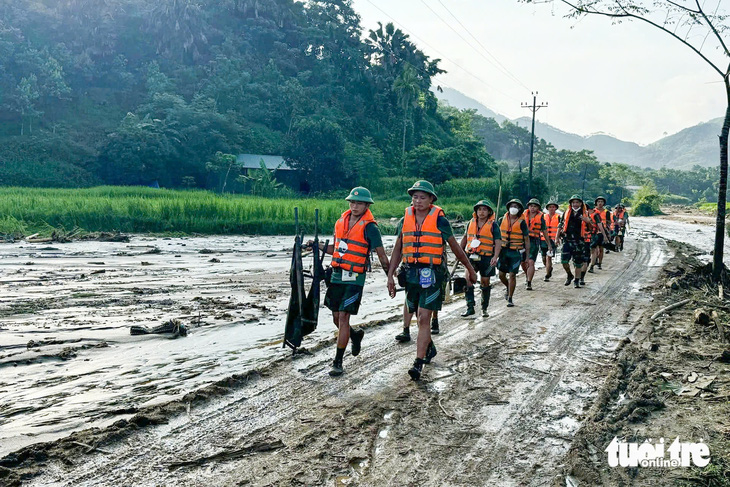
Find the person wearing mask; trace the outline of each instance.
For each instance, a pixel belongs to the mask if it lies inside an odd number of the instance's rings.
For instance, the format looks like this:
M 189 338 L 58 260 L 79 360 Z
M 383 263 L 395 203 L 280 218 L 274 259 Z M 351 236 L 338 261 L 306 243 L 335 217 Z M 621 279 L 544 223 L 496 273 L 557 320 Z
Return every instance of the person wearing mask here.
M 524 207 L 519 199 L 512 199 L 506 204 L 507 212 L 500 220 L 500 229 L 502 245 L 498 266 L 500 280 L 506 287 L 505 297 L 508 307 L 514 307 L 513 297 L 516 286 L 516 275 L 523 260 L 530 251 L 529 231 L 523 215 Z
M 604 254 L 604 250 L 603 245 L 609 242 L 608 232 L 612 223 L 611 211 L 605 208 L 606 200 L 604 197 L 600 196 L 595 199 L 595 209 L 592 214 L 595 226 L 594 234 L 591 241 L 591 264 L 587 272 L 594 273 L 594 267 L 597 265 L 599 269 L 602 269 L 602 262 Z
M 559 242 L 562 241 L 561 262 L 566 272 L 566 278 L 565 285 L 568 286 L 573 282 L 575 288 L 579 288 L 585 256 L 585 240 L 586 236 L 590 236 L 590 224 L 591 220 L 587 215 L 588 211 L 582 199 L 575 194 L 569 201 L 569 206 L 567 210 L 563 215 L 556 237 Z M 575 270 L 575 274 L 571 273 L 570 264 L 572 259 Z

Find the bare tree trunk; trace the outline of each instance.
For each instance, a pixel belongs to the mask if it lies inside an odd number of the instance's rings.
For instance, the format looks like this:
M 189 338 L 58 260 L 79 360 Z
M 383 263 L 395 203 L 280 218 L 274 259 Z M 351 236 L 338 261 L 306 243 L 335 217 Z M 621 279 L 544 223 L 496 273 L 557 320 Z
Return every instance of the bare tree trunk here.
M 720 180 L 718 196 L 716 223 L 716 229 L 713 262 L 713 278 L 716 283 L 720 281 L 723 266 L 725 229 L 726 205 L 728 169 L 728 136 L 730 132 L 730 81 L 726 75 L 724 80 L 725 84 L 727 99 L 727 105 L 725 118 L 720 137 Z

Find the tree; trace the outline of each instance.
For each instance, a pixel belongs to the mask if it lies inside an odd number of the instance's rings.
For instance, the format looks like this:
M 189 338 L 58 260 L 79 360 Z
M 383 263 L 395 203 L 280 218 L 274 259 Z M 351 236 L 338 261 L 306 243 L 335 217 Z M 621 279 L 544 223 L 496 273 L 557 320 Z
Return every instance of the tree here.
M 28 119 L 29 132 L 32 133 L 32 118 L 41 114 L 36 108 L 36 103 L 40 96 L 37 78 L 34 73 L 29 76 L 22 78 L 16 88 L 13 100 L 13 105 L 15 109 L 21 116 L 21 136 L 24 135 L 25 120 Z
M 237 163 L 237 159 L 235 155 L 222 153 L 219 150 L 211 161 L 206 162 L 205 169 L 210 173 L 218 175 L 220 180 L 220 193 L 223 194 L 226 188 L 229 176 L 231 171 Z
M 409 109 L 414 106 L 418 98 L 419 90 L 415 69 L 411 65 L 406 65 L 403 71 L 393 84 L 393 89 L 397 94 L 400 107 L 403 111 L 402 155 L 405 156 L 407 127 L 408 119 Z
M 705 10 L 704 3 L 699 0 L 655 0 L 651 2 L 640 0 L 558 0 L 570 8 L 569 17 L 578 17 L 592 15 L 607 17 L 618 23 L 624 20 L 641 22 L 670 36 L 691 50 L 720 76 L 724 83 L 726 99 L 726 111 L 723 126 L 719 137 L 720 147 L 720 179 L 716 220 L 716 228 L 713 261 L 713 277 L 716 282 L 720 280 L 723 266 L 728 167 L 728 137 L 730 133 L 730 57 L 729 42 L 724 38 L 730 27 L 727 14 L 719 11 L 720 1 L 713 13 Z M 713 60 L 707 51 L 715 43 L 722 55 L 720 60 Z M 537 0 L 520 0 L 529 3 L 537 3 Z M 708 38 L 713 39 L 706 48 Z M 724 68 L 722 63 L 728 63 Z
M 345 140 L 340 126 L 335 122 L 324 119 L 304 119 L 297 122 L 289 139 L 284 152 L 285 159 L 290 166 L 300 171 L 309 183 L 311 190 L 316 192 L 329 190 L 335 188 L 351 186 L 343 164 L 345 156 Z

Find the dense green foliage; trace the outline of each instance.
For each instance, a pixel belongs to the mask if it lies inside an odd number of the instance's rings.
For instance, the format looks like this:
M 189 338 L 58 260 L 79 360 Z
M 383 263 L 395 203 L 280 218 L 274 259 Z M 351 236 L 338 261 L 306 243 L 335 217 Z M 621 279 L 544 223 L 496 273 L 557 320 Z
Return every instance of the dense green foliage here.
M 496 201 L 499 190 L 496 175 L 502 173 L 503 202 L 512 197 L 528 199 L 529 130 L 507 121 L 502 124 L 471 111 L 439 106 L 432 92 L 434 77 L 442 72 L 438 60 L 429 59 L 404 33 L 389 23 L 365 34 L 350 0 L 107 0 L 99 3 L 88 0 L 20 0 L 0 5 L 0 181 L 1 186 L 86 187 L 100 185 L 147 185 L 157 181 L 161 187 L 208 189 L 218 193 L 246 193 L 261 196 L 294 196 L 299 190 L 328 196 L 356 185 L 370 186 L 380 198 L 405 200 L 405 190 L 417 177 L 432 180 L 444 196 L 477 199 L 487 196 Z M 540 138 L 535 143 L 533 196 L 563 201 L 576 192 L 590 199 L 602 193 L 611 205 L 631 195 L 627 188 L 653 181 L 660 192 L 695 201 L 715 201 L 717 170 L 696 168 L 691 171 L 646 170 L 598 161 L 591 152 L 558 150 Z M 283 155 L 296 171 L 301 184 L 282 187 L 272 173 L 243 169 L 233 155 L 242 153 Z
M 660 206 L 663 202 L 663 198 L 657 191 L 656 186 L 652 183 L 648 183 L 640 188 L 635 194 L 631 203 L 632 214 L 638 216 L 650 216 L 662 214 Z

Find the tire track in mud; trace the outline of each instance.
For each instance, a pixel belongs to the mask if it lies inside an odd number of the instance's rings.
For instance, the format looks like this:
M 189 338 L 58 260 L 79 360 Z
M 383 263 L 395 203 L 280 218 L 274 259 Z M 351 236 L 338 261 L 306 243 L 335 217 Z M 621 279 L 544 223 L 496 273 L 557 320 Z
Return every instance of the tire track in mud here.
M 600 271 L 581 293 L 596 306 L 571 305 L 571 300 L 540 301 L 540 292 L 549 286 L 557 299 L 574 293 L 559 282 L 538 284 L 532 296 L 520 290 L 518 308 L 504 308 L 500 291 L 495 292 L 488 320 L 465 321 L 459 317 L 461 301 L 446 307 L 440 318 L 444 332 L 435 339 L 440 351 L 421 384 L 413 385 L 404 373 L 413 357 L 415 345 L 395 345 L 392 336 L 400 325 L 370 327 L 361 358 L 346 357 L 346 375 L 334 381 L 325 375 L 333 347 L 310 357 L 299 357 L 251 380 L 249 384 L 207 404 L 188 406 L 188 412 L 171 418 L 168 424 L 150 427 L 84 457 L 84 461 L 72 466 L 51 460 L 44 475 L 33 480 L 32 485 L 111 485 L 116 484 L 157 485 L 172 483 L 179 485 L 321 485 L 415 483 L 421 485 L 539 485 L 552 480 L 557 466 L 540 464 L 561 459 L 568 445 L 540 445 L 546 422 L 539 414 L 568 375 L 579 375 L 589 366 L 576 355 L 601 326 L 626 317 L 605 318 L 610 311 L 610 296 L 635 288 L 642 277 L 648 278 L 653 252 L 662 252 L 658 239 L 632 240 L 636 250 L 629 263 Z M 222 461 L 220 452 L 237 451 L 248 445 L 263 445 L 281 439 L 283 447 Z M 200 460 L 197 464 L 171 469 L 171 464 Z M 538 354 L 545 362 L 528 362 L 530 354 Z M 517 317 L 526 321 L 517 326 L 505 326 Z M 574 402 L 585 403 L 591 394 L 586 393 Z M 623 338 L 623 330 L 607 326 L 615 334 Z M 574 319 L 564 320 L 566 312 L 576 312 Z M 530 308 L 541 307 L 542 314 L 531 313 Z M 332 326 L 325 318 L 320 326 Z M 604 350 L 589 356 L 606 355 Z M 542 324 L 546 332 L 535 331 Z M 534 341 L 524 348 L 525 339 Z

